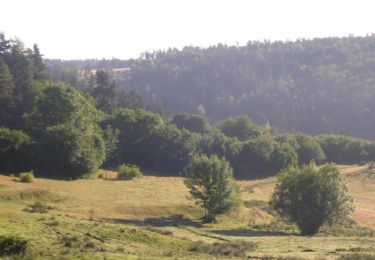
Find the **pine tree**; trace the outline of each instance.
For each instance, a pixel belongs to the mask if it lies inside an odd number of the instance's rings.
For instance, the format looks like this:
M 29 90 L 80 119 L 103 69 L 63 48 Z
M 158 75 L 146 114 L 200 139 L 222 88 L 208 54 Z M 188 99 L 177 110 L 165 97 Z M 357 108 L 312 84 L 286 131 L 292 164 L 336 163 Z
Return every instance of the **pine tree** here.
M 14 101 L 13 97 L 14 91 L 15 86 L 14 85 L 13 78 L 6 63 L 1 59 L 0 60 L 0 124 L 3 126 L 12 126 L 13 113 L 14 105 Z
M 108 113 L 112 112 L 115 106 L 115 82 L 111 79 L 109 74 L 105 71 L 97 71 L 96 73 L 95 82 L 96 84 L 92 92 L 92 94 L 96 101 L 97 107 L 104 111 Z
M 48 79 L 48 73 L 45 65 L 44 64 L 42 56 L 38 47 L 35 43 L 33 46 L 33 51 L 31 57 L 32 57 L 33 65 L 33 75 L 35 80 L 39 80 Z

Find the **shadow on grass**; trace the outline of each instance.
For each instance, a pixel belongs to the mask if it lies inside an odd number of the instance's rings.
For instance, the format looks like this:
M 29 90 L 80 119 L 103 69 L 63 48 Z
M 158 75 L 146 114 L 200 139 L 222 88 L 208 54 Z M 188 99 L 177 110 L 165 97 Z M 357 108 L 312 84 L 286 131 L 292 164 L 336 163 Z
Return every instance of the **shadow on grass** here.
M 273 236 L 289 236 L 294 234 L 277 231 L 262 230 L 252 229 L 233 229 L 231 230 L 210 230 L 210 232 L 220 235 L 229 236 L 248 237 L 254 237 Z
M 198 228 L 203 226 L 199 223 L 194 221 L 188 218 L 186 218 L 182 215 L 172 215 L 172 216 L 156 218 L 148 218 L 143 220 L 133 219 L 105 219 L 111 222 L 123 224 L 130 224 L 138 226 L 146 226 L 161 227 L 165 227 L 169 226 L 174 227 L 183 226 L 196 227 Z

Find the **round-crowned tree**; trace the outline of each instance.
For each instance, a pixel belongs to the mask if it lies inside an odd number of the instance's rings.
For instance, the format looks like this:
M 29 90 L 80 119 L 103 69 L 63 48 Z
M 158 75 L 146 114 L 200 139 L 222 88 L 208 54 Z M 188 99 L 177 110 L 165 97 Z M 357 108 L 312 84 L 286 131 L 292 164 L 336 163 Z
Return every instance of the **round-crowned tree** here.
M 323 224 L 332 224 L 341 218 L 347 217 L 353 211 L 353 200 L 348 191 L 344 177 L 339 172 L 337 168 L 334 164 L 327 164 L 319 168 L 313 163 L 300 168 L 290 168 L 280 173 L 276 187 L 270 203 L 272 208 L 280 215 L 297 225 L 303 235 L 315 235 Z
M 95 107 L 92 100 L 86 97 L 80 91 L 65 83 L 45 82 L 40 82 L 35 87 L 35 98 L 32 112 L 25 116 L 28 131 L 35 142 L 35 157 L 34 164 L 37 171 L 49 176 L 64 178 L 76 178 L 94 171 L 102 164 L 105 157 L 105 147 L 101 129 L 98 124 L 100 117 L 100 113 Z
M 216 215 L 226 213 L 239 206 L 239 190 L 233 177 L 233 171 L 229 163 L 225 160 L 220 158 L 216 155 L 209 156 L 205 155 L 198 155 L 193 157 L 190 163 L 185 170 L 186 175 L 185 184 L 190 190 L 192 198 L 196 199 L 199 204 L 201 204 L 205 211 L 205 215 L 202 219 L 206 222 L 212 222 L 216 221 Z

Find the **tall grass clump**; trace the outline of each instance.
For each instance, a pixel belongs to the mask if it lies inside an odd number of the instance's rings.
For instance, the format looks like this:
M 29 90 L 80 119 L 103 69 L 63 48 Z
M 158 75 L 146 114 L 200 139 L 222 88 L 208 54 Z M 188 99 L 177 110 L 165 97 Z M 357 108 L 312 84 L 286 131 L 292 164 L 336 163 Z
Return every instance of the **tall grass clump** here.
M 28 247 L 28 241 L 20 237 L 13 235 L 9 235 L 11 236 L 0 236 L 0 256 L 10 256 L 23 255 L 25 254 Z
M 25 211 L 32 213 L 47 213 L 49 209 L 50 211 L 52 208 L 52 207 L 48 205 L 43 202 L 39 201 L 38 201 L 34 203 L 25 208 Z
M 237 240 L 239 241 L 221 242 L 216 242 L 212 244 L 205 243 L 201 241 L 194 242 L 189 246 L 189 251 L 205 253 L 219 257 L 245 257 L 247 251 L 254 251 L 258 246 L 254 243 L 249 241 L 245 241 Z

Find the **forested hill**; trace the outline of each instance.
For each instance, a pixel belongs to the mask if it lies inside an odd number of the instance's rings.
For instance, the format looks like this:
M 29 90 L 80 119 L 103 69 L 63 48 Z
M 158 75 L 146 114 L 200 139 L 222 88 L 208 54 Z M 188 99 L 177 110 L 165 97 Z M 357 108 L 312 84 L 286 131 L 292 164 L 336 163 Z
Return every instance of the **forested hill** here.
M 182 50 L 173 49 L 143 54 L 140 59 L 125 62 L 132 70 L 125 73 L 127 80 L 120 81 L 120 86 L 135 89 L 148 104 L 162 104 L 164 112 L 171 114 L 182 112 L 192 112 L 207 113 L 207 117 L 214 120 L 220 120 L 233 115 L 248 115 L 257 123 L 264 124 L 268 122 L 276 129 L 292 131 L 300 131 L 311 134 L 328 133 L 343 133 L 360 137 L 375 138 L 375 36 L 362 37 L 331 38 L 308 40 L 300 40 L 293 42 L 250 42 L 245 46 L 233 46 L 219 45 L 204 49 L 193 47 L 187 47 Z M 80 61 L 74 64 L 84 69 L 85 63 Z M 118 67 L 119 61 L 114 59 L 113 68 Z M 47 61 L 50 68 L 57 62 Z M 87 65 L 94 64 L 91 59 Z

